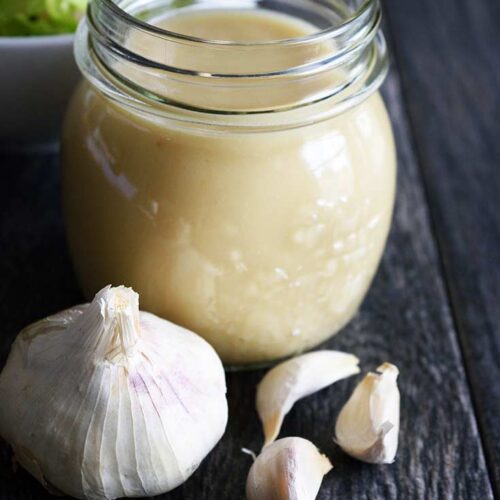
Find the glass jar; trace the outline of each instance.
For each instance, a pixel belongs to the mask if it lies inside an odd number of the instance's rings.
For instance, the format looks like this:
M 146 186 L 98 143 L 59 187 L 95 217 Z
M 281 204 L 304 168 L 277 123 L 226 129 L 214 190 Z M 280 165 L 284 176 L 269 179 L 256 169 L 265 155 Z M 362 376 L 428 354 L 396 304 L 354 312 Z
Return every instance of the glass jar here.
M 367 291 L 381 257 L 391 221 L 395 187 L 395 150 L 390 122 L 378 89 L 387 72 L 386 46 L 380 28 L 380 8 L 377 0 L 253 0 L 148 0 L 93 0 L 76 36 L 76 58 L 85 78 L 72 99 L 66 118 L 62 144 L 63 200 L 70 251 L 80 283 L 88 297 L 107 284 L 132 286 L 140 295 L 141 307 L 197 332 L 211 343 L 227 365 L 258 364 L 289 356 L 313 347 L 340 330 L 352 318 Z

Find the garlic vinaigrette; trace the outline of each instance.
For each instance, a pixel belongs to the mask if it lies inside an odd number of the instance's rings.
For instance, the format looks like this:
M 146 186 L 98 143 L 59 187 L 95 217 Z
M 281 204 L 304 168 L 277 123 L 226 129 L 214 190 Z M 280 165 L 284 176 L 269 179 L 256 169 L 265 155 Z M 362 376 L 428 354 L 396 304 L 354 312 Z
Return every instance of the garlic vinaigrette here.
M 130 2 L 115 0 L 131 15 L 117 20 L 105 1 L 90 4 L 92 27 L 83 22 L 76 40 L 76 56 L 85 77 L 74 95 L 67 113 L 62 142 L 62 187 L 69 248 L 81 286 L 88 298 L 107 283 L 122 283 L 140 292 L 143 308 L 202 335 L 214 347 L 226 365 L 259 364 L 298 354 L 315 346 L 343 328 L 358 310 L 379 264 L 391 222 L 395 190 L 396 160 L 391 124 L 382 98 L 377 91 L 387 71 L 386 47 L 378 23 L 380 19 L 377 3 L 366 5 L 361 20 L 349 14 L 353 1 L 344 6 L 346 22 L 336 31 L 340 9 L 335 2 L 298 2 L 287 14 L 285 2 L 245 2 L 240 0 L 189 2 L 150 3 Z

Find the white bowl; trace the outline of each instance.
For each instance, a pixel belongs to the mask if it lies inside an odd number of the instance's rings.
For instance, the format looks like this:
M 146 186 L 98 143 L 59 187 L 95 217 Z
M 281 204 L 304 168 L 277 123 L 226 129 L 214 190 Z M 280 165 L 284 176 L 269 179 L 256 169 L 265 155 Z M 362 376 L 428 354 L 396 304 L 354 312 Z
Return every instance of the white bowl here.
M 35 147 L 44 147 L 56 144 L 58 139 L 65 108 L 69 98 L 80 76 L 73 55 L 73 34 L 25 37 L 0 37 L 0 144 L 2 148 Z

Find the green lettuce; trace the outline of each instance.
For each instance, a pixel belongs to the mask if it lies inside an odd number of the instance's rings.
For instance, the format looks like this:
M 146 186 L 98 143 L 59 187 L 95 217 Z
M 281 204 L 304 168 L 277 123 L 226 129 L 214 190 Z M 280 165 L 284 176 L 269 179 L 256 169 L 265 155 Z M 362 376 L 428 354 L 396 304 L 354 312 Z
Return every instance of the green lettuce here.
M 80 17 L 84 14 L 88 0 L 0 0 L 0 36 L 18 36 L 41 35 L 48 35 L 75 32 Z

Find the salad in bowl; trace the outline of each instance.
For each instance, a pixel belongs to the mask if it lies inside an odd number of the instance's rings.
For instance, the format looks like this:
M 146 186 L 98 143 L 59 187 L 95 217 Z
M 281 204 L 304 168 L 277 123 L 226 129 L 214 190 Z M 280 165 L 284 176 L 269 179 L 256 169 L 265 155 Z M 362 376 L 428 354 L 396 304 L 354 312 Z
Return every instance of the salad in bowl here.
M 44 36 L 57 34 L 70 33 L 75 31 L 79 20 L 83 15 L 86 8 L 87 0 L 3 0 L 0 12 L 0 36 Z
M 87 0 L 2 0 L 0 11 L 0 67 L 9 69 L 3 72 L 0 81 L 0 148 L 4 149 L 34 147 L 52 148 L 57 147 L 58 136 L 67 102 L 79 78 L 79 73 L 73 58 L 73 34 L 86 8 Z

